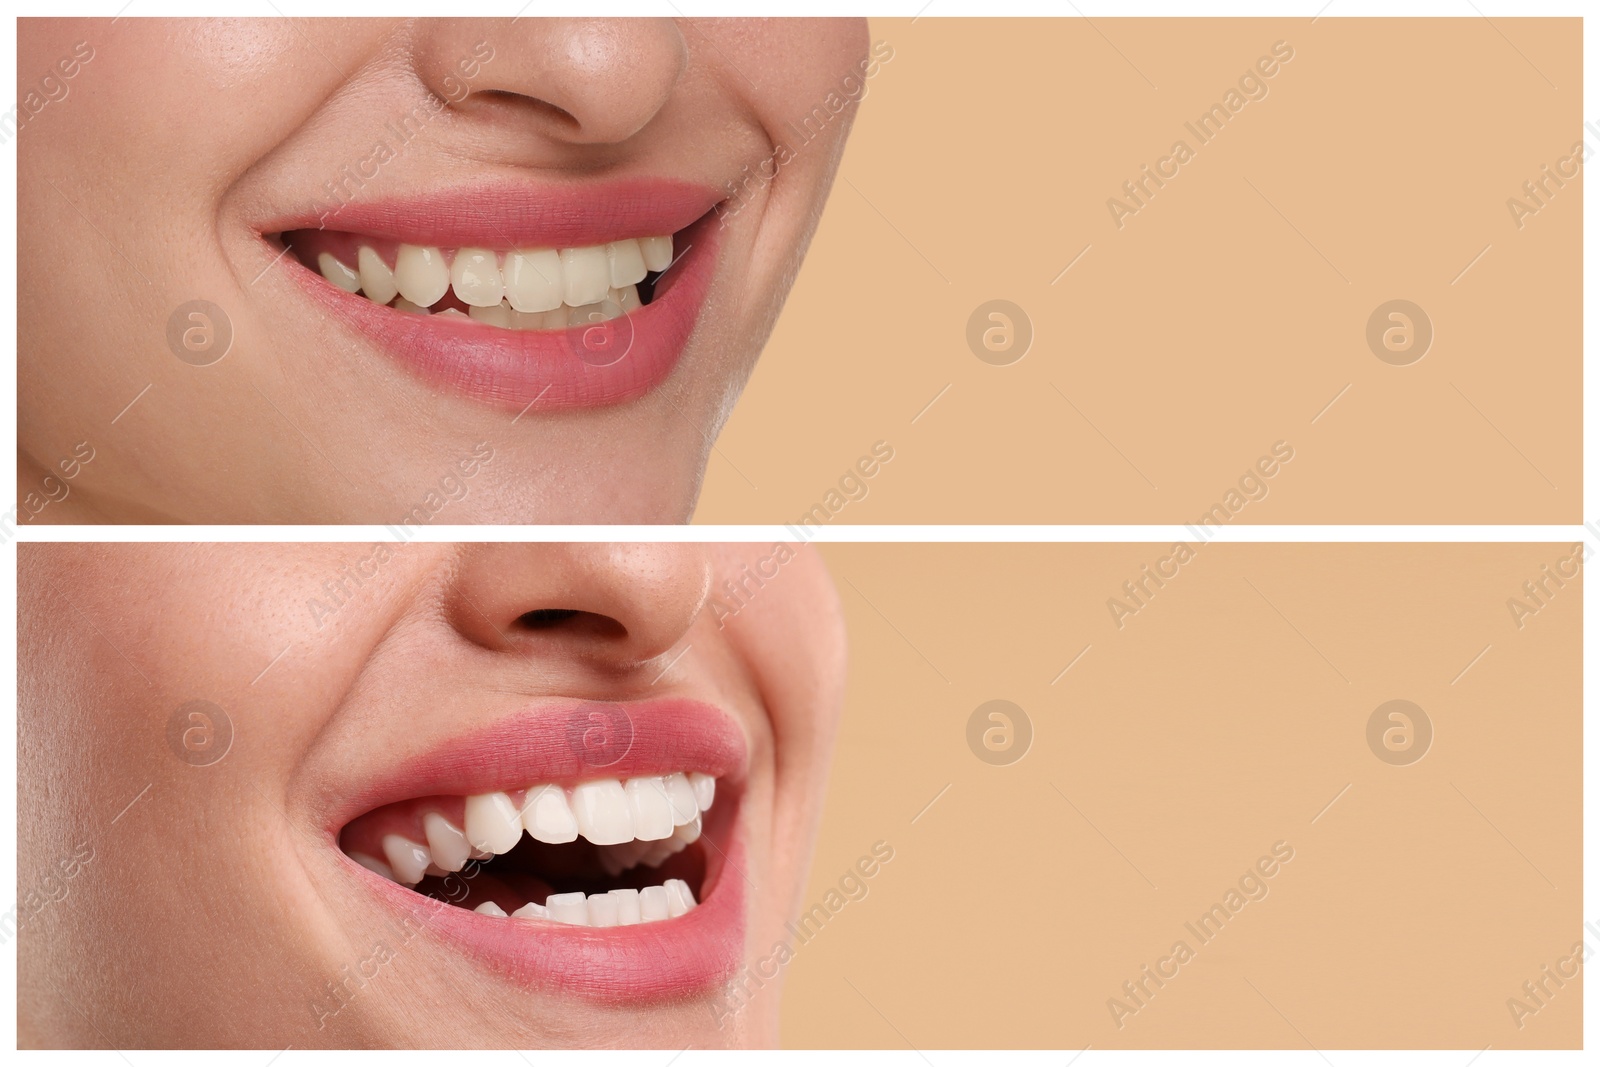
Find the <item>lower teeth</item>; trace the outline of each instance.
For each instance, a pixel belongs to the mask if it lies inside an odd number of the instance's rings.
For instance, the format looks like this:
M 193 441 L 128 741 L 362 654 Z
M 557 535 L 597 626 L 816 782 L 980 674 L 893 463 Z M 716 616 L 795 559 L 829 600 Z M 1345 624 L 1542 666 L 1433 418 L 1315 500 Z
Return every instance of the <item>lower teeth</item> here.
M 510 918 L 543 920 L 575 926 L 606 927 L 633 925 L 679 917 L 695 907 L 697 903 L 688 884 L 680 879 L 667 879 L 663 885 L 637 889 L 621 889 L 587 895 L 576 892 L 549 895 L 543 905 L 530 902 L 512 912 Z M 507 917 L 507 913 L 497 903 L 486 901 L 473 909 L 478 914 L 495 917 Z

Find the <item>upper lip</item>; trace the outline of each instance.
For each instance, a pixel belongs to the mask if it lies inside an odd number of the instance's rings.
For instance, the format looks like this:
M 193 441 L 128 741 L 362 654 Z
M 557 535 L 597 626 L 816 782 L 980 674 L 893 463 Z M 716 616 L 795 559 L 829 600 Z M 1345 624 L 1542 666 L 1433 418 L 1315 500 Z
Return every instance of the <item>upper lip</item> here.
M 571 783 L 605 777 L 625 778 L 695 770 L 734 784 L 742 780 L 748 754 L 742 733 L 732 717 L 710 705 L 681 697 L 640 702 L 554 701 L 518 711 L 486 728 L 451 739 L 407 759 L 339 799 L 326 813 L 326 829 L 333 835 L 355 817 L 389 803 L 432 795 L 471 795 L 520 788 L 537 783 Z
M 343 202 L 324 194 L 325 202 L 301 211 L 265 220 L 255 227 L 262 235 L 314 228 L 352 232 L 414 244 L 442 247 L 530 248 L 567 248 L 597 245 L 626 238 L 673 234 L 708 213 L 722 198 L 719 192 L 704 185 L 669 179 L 634 179 L 595 183 L 531 183 L 505 180 Z

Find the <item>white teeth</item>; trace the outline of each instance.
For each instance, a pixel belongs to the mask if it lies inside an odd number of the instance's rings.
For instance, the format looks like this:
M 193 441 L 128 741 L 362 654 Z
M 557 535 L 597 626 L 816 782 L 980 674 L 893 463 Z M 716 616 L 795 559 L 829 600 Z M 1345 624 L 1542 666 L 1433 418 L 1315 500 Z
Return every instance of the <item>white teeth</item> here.
M 388 864 L 364 853 L 353 852 L 349 853 L 350 858 L 365 868 L 391 881 L 397 881 L 393 870 Z
M 452 285 L 457 296 L 466 304 L 476 307 L 491 307 L 499 305 L 505 294 L 505 290 L 495 252 L 483 249 L 465 248 L 457 250 L 450 272 Z
M 383 837 L 382 848 L 397 881 L 407 885 L 414 885 L 421 881 L 431 861 L 430 854 L 425 847 L 398 834 L 390 834 Z
M 443 297 L 450 287 L 450 271 L 440 250 L 436 248 L 402 244 L 399 248 L 394 273 L 394 279 L 399 293 L 409 301 L 423 307 L 431 306 Z
M 321 252 L 318 257 L 319 270 L 327 280 L 348 292 L 354 293 L 361 289 L 359 275 L 327 252 Z
M 692 890 L 681 879 L 667 879 L 663 885 L 651 886 L 642 890 L 622 889 L 588 895 L 578 892 L 549 895 L 544 905 L 530 901 L 509 914 L 511 918 L 549 921 L 570 925 L 600 928 L 627 926 L 679 917 L 697 906 Z M 472 910 L 479 914 L 507 918 L 507 913 L 494 901 L 485 901 Z
M 547 897 L 546 904 L 550 919 L 557 922 L 585 926 L 589 925 L 587 901 L 585 895 L 579 891 L 574 893 L 556 894 Z
M 630 239 L 570 249 L 518 249 L 505 252 L 503 266 L 495 249 L 459 248 L 448 262 L 440 247 L 400 244 L 392 269 L 370 245 L 357 250 L 354 270 L 329 252 L 318 253 L 318 269 L 332 284 L 398 310 L 425 313 L 452 289 L 476 320 L 501 329 L 562 329 L 616 317 L 642 308 L 637 286 L 650 272 L 664 269 L 673 261 L 671 236 Z
M 629 801 L 621 784 L 617 779 L 600 779 L 579 784 L 572 791 L 572 806 L 579 832 L 587 839 L 596 845 L 613 845 L 634 839 Z
M 387 304 L 399 293 L 394 280 L 394 274 L 373 248 L 363 246 L 358 253 L 358 266 L 361 290 L 366 297 L 376 303 Z
M 455 826 L 439 812 L 429 812 L 424 818 L 425 833 L 433 861 L 438 867 L 447 872 L 460 871 L 470 857 L 473 850 L 462 829 Z
M 672 809 L 674 825 L 681 825 L 693 820 L 700 810 L 693 790 L 686 775 L 680 772 L 665 777 L 666 793 Z
M 617 925 L 630 925 L 637 924 L 642 921 L 640 905 L 640 892 L 635 889 L 619 889 L 610 891 L 607 895 L 615 900 L 617 904 Z
M 618 902 L 608 894 L 592 894 L 587 897 L 587 908 L 589 924 L 595 927 L 610 927 L 618 925 L 619 911 Z
M 630 805 L 633 825 L 633 836 L 634 840 L 655 841 L 670 837 L 674 828 L 673 813 L 664 780 L 659 777 L 630 779 L 625 787 Z
M 692 892 L 684 881 L 680 879 L 667 879 L 662 887 L 667 891 L 669 915 L 674 918 L 684 914 L 696 906 Z
M 520 840 L 523 827 L 519 811 L 509 796 L 503 791 L 465 798 L 465 836 L 473 846 L 499 854 L 509 852 Z
M 564 289 L 562 266 L 559 253 L 553 249 L 540 250 L 520 250 L 507 253 L 503 275 L 507 298 L 513 308 L 521 312 L 540 312 L 552 310 L 562 305 Z
M 638 242 L 645 265 L 651 271 L 664 271 L 673 261 L 673 240 L 671 236 L 639 238 Z
M 646 922 L 663 920 L 670 917 L 670 906 L 668 892 L 664 886 L 650 886 L 640 890 L 641 921 Z
M 522 815 L 522 822 L 527 831 L 535 840 L 553 844 L 566 843 L 576 840 L 579 832 L 577 821 L 563 789 L 556 785 L 529 787 Z
M 708 810 L 712 807 L 715 791 L 715 779 L 709 775 L 698 772 L 690 772 L 687 776 L 694 793 L 698 807 L 702 812 Z
M 563 250 L 560 254 L 563 277 L 563 302 L 574 308 L 600 301 L 607 295 L 610 287 L 610 270 L 605 249 L 602 245 Z
M 630 239 L 605 245 L 611 287 L 618 288 L 635 284 L 643 280 L 648 272 L 637 240 Z

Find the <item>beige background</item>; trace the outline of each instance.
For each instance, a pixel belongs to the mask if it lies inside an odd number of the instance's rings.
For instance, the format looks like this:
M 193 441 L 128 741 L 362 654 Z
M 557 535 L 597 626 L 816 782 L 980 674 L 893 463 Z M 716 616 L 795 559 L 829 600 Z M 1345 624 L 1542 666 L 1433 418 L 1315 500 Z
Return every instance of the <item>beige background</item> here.
M 803 1047 L 1248 1047 L 1575 1048 L 1581 1045 L 1581 987 L 1572 981 L 1518 1031 L 1504 1002 L 1584 936 L 1581 928 L 1580 589 L 1574 581 L 1516 630 L 1505 602 L 1567 545 L 1207 545 L 1119 632 L 1104 603 L 1166 545 L 914 545 L 826 545 L 822 550 L 840 585 L 852 636 L 852 679 L 808 900 L 817 901 L 877 839 L 897 854 L 789 965 L 782 1040 Z M 1120 1032 L 1106 1002 L 1281 838 L 1297 856 Z M 1436 735 L 1424 759 L 1403 768 L 1380 762 L 1365 745 L 1365 721 L 1381 702 L 1408 698 L 1429 713 Z M 1018 703 L 1034 723 L 1032 749 L 1012 766 L 985 765 L 966 747 L 965 722 L 979 704 L 998 697 Z
M 1582 126 L 1579 20 L 1347 20 L 874 20 L 871 33 L 896 51 L 869 89 L 816 241 L 778 328 L 712 457 L 697 522 L 792 521 L 811 508 L 878 439 L 892 443 L 896 456 L 834 522 L 1166 522 L 1194 520 L 1278 439 L 1294 445 L 1297 458 L 1238 522 L 1577 522 L 1580 517 L 1580 187 L 1571 182 L 1518 231 L 1505 202 L 1586 135 Z M 1171 145 L 1247 68 L 1281 38 L 1296 57 L 1119 232 L 1105 202 Z M 1382 364 L 1364 344 L 1365 321 L 1379 304 L 1400 297 L 1422 305 L 1436 328 L 1431 352 L 1409 368 Z M 1031 352 L 1007 368 L 982 364 L 965 345 L 966 319 L 980 303 L 999 297 L 1023 306 L 1036 330 Z

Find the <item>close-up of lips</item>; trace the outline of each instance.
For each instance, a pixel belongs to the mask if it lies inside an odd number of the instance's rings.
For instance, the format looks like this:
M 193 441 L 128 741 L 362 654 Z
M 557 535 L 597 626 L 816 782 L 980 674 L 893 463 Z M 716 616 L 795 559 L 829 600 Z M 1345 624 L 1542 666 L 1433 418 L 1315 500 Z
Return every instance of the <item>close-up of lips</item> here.
M 48 508 L 25 503 L 27 522 L 685 522 L 693 510 L 712 446 L 763 349 L 816 227 L 856 112 L 882 57 L 857 19 L 217 19 L 23 20 L 18 45 L 24 70 L 41 64 L 68 94 L 19 130 L 20 253 L 34 268 L 19 283 L 19 461 L 23 485 L 46 480 Z M 78 314 L 82 271 L 96 276 L 98 315 Z M 61 455 L 77 455 L 70 495 L 55 497 Z
M 93 855 L 94 877 L 74 881 L 79 908 L 68 924 L 30 926 L 22 947 L 21 1043 L 126 1047 L 451 1047 L 467 1032 L 478 1047 L 774 1045 L 781 989 L 729 1001 L 730 983 L 780 936 L 800 908 L 843 689 L 843 628 L 833 584 L 815 554 L 805 549 L 725 626 L 708 598 L 760 555 L 744 545 L 337 545 L 81 546 L 29 556 L 24 691 L 55 689 L 58 608 L 71 601 L 117 630 L 118 587 L 154 583 L 158 624 L 86 654 L 74 674 L 88 684 L 66 700 L 90 718 L 73 770 L 53 758 L 61 703 L 24 697 L 21 755 L 26 790 L 54 791 L 63 772 L 97 784 L 22 835 L 45 855 L 67 838 Z M 183 985 L 202 975 L 216 1011 L 197 1021 L 181 996 L 145 1008 L 117 1007 L 128 984 Z M 371 575 L 329 614 L 321 584 L 354 572 Z M 211 640 L 196 645 L 186 622 L 203 603 L 219 622 Z M 72 958 L 88 951 L 98 958 L 92 974 L 69 978 Z M 121 691 L 115 713 L 92 708 L 104 686 Z M 224 995 L 226 975 L 248 962 L 249 978 Z M 68 1005 L 86 999 L 97 1005 L 91 1026 Z M 160 856 L 161 877 L 146 877 L 148 860 Z

